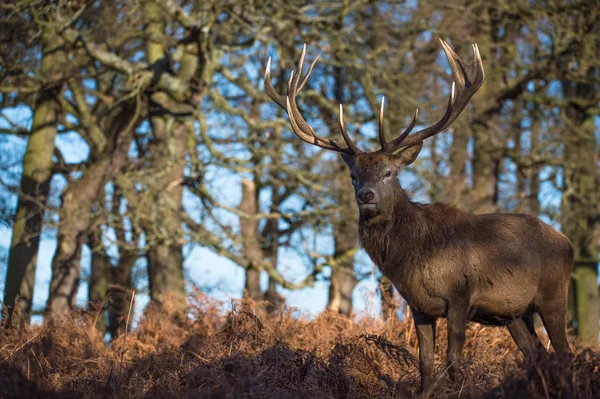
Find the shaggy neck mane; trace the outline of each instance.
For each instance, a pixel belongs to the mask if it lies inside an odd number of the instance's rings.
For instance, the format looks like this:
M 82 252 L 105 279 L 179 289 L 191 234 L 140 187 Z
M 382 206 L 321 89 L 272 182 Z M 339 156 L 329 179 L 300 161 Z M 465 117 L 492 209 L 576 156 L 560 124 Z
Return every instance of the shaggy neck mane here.
M 422 205 L 411 201 L 404 191 L 400 187 L 394 199 L 392 206 L 373 217 L 366 217 L 361 213 L 359 221 L 359 239 L 362 246 L 377 265 L 382 268 L 387 258 L 393 253 L 395 258 L 399 256 L 405 259 L 414 257 L 421 249 L 419 244 L 428 233 L 429 228 L 426 222 L 425 211 Z M 391 242 L 391 237 L 394 237 L 394 243 Z

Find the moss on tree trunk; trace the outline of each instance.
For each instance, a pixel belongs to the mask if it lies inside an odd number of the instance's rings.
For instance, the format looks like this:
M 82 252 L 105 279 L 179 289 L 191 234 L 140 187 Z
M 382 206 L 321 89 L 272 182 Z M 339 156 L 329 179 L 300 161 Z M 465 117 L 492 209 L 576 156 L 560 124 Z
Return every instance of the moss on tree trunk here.
M 54 144 L 59 121 L 60 106 L 56 97 L 59 93 L 61 86 L 51 86 L 40 91 L 34 110 L 33 121 L 23 162 L 23 167 L 18 204 L 13 227 L 11 244 L 7 270 L 4 299 L 4 304 L 10 313 L 16 304 L 20 309 L 20 322 L 27 321 L 31 315 L 37 259 L 45 209 L 49 192 L 52 175 Z M 65 55 L 61 48 L 62 43 L 52 31 L 45 30 L 42 34 L 42 60 L 41 75 L 49 77 L 63 64 Z

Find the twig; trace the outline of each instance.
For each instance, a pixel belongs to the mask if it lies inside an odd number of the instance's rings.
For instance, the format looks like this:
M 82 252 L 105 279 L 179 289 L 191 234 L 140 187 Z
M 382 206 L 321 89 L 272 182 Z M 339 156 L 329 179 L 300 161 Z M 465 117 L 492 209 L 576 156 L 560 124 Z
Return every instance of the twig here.
M 430 398 L 428 397 L 432 394 L 433 390 L 438 383 L 439 383 L 446 373 L 452 366 L 455 363 L 453 362 L 449 364 L 444 371 L 437 379 L 434 383 L 428 390 L 427 395 L 423 398 L 425 399 Z
M 97 326 L 96 325 L 100 315 L 101 314 L 111 295 L 110 292 L 106 297 L 102 304 L 97 310 L 94 322 L 91 327 Z
M 550 397 L 546 381 L 544 376 L 541 371 L 541 370 L 537 364 L 536 365 L 535 367 L 537 372 L 541 379 L 542 384 L 544 391 L 546 399 L 549 399 Z
M 409 333 L 407 338 L 407 342 L 410 347 L 411 344 L 411 339 L 414 327 L 414 322 L 409 322 L 410 324 Z
M 38 364 L 43 375 L 45 375 L 44 369 L 41 364 L 37 356 L 31 347 L 30 346 L 30 351 L 31 351 Z
M 40 335 L 41 331 L 39 332 L 30 338 L 28 340 L 18 347 L 10 352 L 3 360 L 3 362 L 9 359 L 10 358 L 17 352 L 24 347 L 30 343 L 36 338 Z
M 466 372 L 462 382 L 461 386 L 458 396 L 459 399 L 462 395 L 462 394 L 467 377 L 468 371 L 467 369 L 467 372 Z
M 134 298 L 135 296 L 135 290 L 132 291 L 132 292 L 129 309 L 126 321 L 126 325 L 125 329 L 123 347 L 124 348 L 121 352 L 120 360 L 119 379 L 120 380 L 122 373 L 124 358 L 124 354 L 126 351 L 125 347 L 126 345 L 126 339 L 128 331 L 128 326 L 131 312 Z

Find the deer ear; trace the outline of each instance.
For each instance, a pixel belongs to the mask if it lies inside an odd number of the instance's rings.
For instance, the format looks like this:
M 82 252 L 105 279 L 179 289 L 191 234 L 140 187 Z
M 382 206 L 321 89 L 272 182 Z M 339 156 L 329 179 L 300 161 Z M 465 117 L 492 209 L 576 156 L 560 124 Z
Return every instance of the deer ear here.
M 412 146 L 407 147 L 395 154 L 395 157 L 399 166 L 407 166 L 411 164 L 415 161 L 421 150 L 423 145 L 422 141 Z
M 353 158 L 355 158 L 351 155 L 346 154 L 344 153 L 340 153 L 342 157 L 342 158 L 348 167 L 349 168 L 351 169 L 353 165 Z

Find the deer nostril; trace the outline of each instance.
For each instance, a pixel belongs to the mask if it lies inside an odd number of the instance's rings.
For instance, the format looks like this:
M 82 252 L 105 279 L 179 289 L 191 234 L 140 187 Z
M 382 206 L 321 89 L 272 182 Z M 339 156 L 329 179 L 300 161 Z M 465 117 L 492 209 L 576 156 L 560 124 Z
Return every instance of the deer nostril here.
M 359 201 L 359 203 L 365 204 L 373 202 L 373 201 L 375 197 L 375 193 L 373 190 L 369 189 L 363 189 L 357 194 L 357 198 Z

